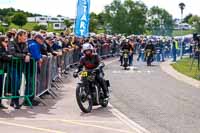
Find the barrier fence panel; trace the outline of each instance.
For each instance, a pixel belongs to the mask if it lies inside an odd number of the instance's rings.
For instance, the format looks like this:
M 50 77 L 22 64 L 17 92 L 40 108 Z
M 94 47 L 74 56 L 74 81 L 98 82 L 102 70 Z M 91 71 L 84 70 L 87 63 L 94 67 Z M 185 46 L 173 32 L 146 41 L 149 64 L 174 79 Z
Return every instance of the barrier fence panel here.
M 51 74 L 51 80 L 54 81 L 58 76 L 57 62 L 57 58 L 54 56 L 52 57 L 52 61 Z
M 74 51 L 72 50 L 70 51 L 69 52 L 69 63 L 72 64 L 73 64 L 73 55 Z
M 36 65 L 35 60 L 31 59 L 29 63 L 25 63 L 24 60 L 24 59 L 13 57 L 8 61 L 5 62 L 1 62 L 3 67 L 2 67 L 0 75 L 0 99 L 12 99 L 13 103 L 19 104 L 19 98 L 25 98 L 31 107 L 32 105 L 29 98 L 34 96 L 35 88 L 35 77 Z
M 50 58 L 46 57 L 43 57 L 42 60 L 43 60 L 42 63 L 41 68 L 38 67 L 37 76 L 37 81 L 36 94 L 34 95 L 39 96 L 46 92 L 49 88 L 48 89 L 49 85 L 48 87 L 50 81 L 49 80 L 49 71 L 48 67 L 49 69 Z
M 52 56 L 50 56 L 48 57 L 47 70 L 47 88 L 48 90 L 51 89 L 52 78 L 51 77 L 52 71 L 51 67 L 52 69 Z
M 73 56 L 74 54 L 73 63 L 78 63 L 80 58 L 81 50 L 79 49 L 75 49 L 74 53 Z
M 63 56 L 64 54 L 64 68 L 65 70 L 69 68 L 70 62 L 70 54 L 67 50 L 67 52 L 64 52 Z
M 98 46 L 96 52 L 97 50 L 98 55 L 101 56 L 102 55 L 101 52 L 101 48 L 102 47 Z
M 74 49 L 72 59 L 73 57 L 73 65 L 75 63 L 77 59 L 76 60 L 77 49 Z

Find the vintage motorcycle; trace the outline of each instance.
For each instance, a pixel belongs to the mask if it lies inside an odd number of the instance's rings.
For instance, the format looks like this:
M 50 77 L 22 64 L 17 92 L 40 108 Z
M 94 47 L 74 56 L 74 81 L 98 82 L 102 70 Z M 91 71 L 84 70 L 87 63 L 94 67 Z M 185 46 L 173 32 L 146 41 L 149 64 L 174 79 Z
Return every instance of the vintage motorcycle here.
M 93 106 L 97 106 L 100 105 L 103 107 L 107 107 L 109 102 L 109 98 L 105 98 L 104 95 L 103 90 L 100 86 L 96 79 L 96 76 L 102 68 L 100 67 L 104 67 L 104 64 L 99 67 L 93 70 L 84 70 L 80 72 L 79 72 L 78 76 L 80 80 L 76 88 L 76 98 L 78 105 L 83 112 L 86 113 L 90 113 L 92 109 Z M 109 89 L 110 85 L 109 80 L 105 80 L 105 83 Z

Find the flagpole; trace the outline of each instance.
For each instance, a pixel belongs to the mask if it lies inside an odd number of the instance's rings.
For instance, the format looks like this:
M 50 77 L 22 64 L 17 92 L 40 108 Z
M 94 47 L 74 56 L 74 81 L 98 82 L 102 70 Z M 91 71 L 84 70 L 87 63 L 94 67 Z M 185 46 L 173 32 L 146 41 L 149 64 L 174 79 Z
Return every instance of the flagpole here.
M 80 0 L 76 0 L 76 8 L 74 21 L 73 32 L 74 36 L 75 34 L 75 28 L 76 22 L 77 12 L 78 8 L 77 10 L 78 5 L 78 1 Z

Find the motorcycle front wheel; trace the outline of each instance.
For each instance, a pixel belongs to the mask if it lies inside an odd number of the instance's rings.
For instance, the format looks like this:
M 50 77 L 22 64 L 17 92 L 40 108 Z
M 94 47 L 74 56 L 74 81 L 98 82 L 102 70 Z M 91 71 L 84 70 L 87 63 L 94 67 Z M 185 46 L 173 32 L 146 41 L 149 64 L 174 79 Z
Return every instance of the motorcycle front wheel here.
M 102 103 L 101 104 L 102 107 L 106 108 L 107 107 L 109 102 L 108 99 L 104 99 Z
M 147 66 L 151 66 L 151 57 L 148 57 L 147 60 Z
M 124 58 L 124 70 L 127 70 L 128 64 L 128 58 Z
M 79 85 L 78 85 L 76 89 L 76 99 L 79 107 L 82 111 L 82 112 L 86 113 L 90 113 L 92 109 L 93 103 L 91 95 L 86 93 L 85 88 Z

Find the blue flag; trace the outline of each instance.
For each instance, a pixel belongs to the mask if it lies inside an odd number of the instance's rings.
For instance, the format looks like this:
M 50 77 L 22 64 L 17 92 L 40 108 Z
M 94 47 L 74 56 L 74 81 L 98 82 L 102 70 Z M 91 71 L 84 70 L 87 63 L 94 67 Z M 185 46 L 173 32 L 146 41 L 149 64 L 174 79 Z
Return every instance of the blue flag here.
M 90 15 L 90 0 L 78 0 L 77 9 L 77 14 L 75 24 L 75 31 L 74 31 L 76 36 L 81 37 L 88 37 L 89 33 L 89 29 Z

